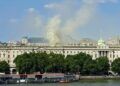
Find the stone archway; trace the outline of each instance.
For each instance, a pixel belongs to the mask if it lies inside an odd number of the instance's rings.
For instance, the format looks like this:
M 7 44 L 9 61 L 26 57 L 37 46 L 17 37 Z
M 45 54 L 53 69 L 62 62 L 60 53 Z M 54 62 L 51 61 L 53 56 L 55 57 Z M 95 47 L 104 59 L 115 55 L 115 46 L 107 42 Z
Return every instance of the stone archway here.
M 12 74 L 16 74 L 17 73 L 16 69 L 12 69 Z

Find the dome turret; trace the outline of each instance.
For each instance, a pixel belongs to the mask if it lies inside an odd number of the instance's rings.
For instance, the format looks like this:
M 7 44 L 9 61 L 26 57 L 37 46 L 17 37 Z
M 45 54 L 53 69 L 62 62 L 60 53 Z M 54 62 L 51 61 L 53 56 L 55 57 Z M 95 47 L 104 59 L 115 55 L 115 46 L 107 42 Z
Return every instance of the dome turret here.
M 98 46 L 105 46 L 105 41 L 103 39 L 99 39 L 101 40 L 98 40 Z

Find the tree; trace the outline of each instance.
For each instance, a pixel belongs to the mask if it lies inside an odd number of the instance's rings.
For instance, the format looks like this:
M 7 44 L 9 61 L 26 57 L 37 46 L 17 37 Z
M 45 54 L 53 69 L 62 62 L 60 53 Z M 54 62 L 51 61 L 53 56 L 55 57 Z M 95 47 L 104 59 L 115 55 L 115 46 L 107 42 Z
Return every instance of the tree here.
M 67 55 L 65 59 L 65 71 L 66 73 L 71 72 L 76 72 L 72 69 L 76 69 L 74 67 L 74 55 Z
M 97 70 L 97 74 L 108 74 L 109 67 L 110 67 L 108 58 L 106 57 L 100 57 L 96 59 L 96 64 L 97 68 L 96 66 Z
M 48 56 L 49 57 L 47 53 L 45 52 L 41 52 L 43 53 L 36 53 L 36 58 L 32 58 L 35 59 L 36 59 L 36 64 L 35 62 L 36 66 L 37 69 L 35 70 L 40 72 L 41 73 L 47 72 L 46 71 L 46 67 L 48 66 L 49 62 Z
M 32 52 L 32 53 L 27 54 L 29 53 L 25 53 L 16 57 L 16 60 L 15 58 L 14 62 L 16 65 L 16 67 L 20 74 L 28 73 L 26 74 L 28 74 L 36 72 L 44 73 L 45 72 L 45 68 L 48 64 L 48 56 L 46 52 L 42 52 L 36 53 Z
M 96 75 L 97 71 L 96 61 L 94 60 L 89 60 L 85 62 L 83 68 L 83 74 L 88 75 Z
M 68 55 L 66 58 L 66 62 L 67 70 L 73 73 L 79 73 L 79 71 L 82 75 L 84 72 L 84 71 L 83 67 L 85 62 L 89 60 L 92 60 L 92 57 L 88 54 L 82 53 L 78 53 L 80 54 L 72 55 Z
M 120 74 L 120 58 L 116 59 L 112 62 L 111 68 L 112 66 L 112 71 L 116 73 Z
M 9 74 L 10 72 L 10 68 L 9 64 L 5 61 L 1 61 L 0 64 L 0 72 L 4 72 L 5 74 Z
M 90 54 L 82 53 L 77 54 L 75 55 L 76 63 L 77 64 L 79 65 L 79 69 L 78 69 L 81 74 L 84 74 L 84 65 L 87 61 L 91 60 L 90 61 L 92 60 L 92 56 L 88 55 Z
M 30 55 L 31 54 L 25 53 L 21 55 L 18 55 L 14 61 L 14 62 L 16 65 L 16 67 L 20 74 L 30 74 L 32 71 L 31 70 L 33 66 L 33 63 L 31 62 L 33 62 Z
M 109 62 L 107 57 L 102 57 L 95 59 L 97 60 L 92 60 L 92 56 L 88 55 L 90 54 L 81 53 L 73 55 L 68 55 L 65 59 L 65 56 L 61 54 L 56 54 L 52 53 L 48 54 L 45 52 L 39 52 L 37 53 L 34 52 L 30 53 L 25 53 L 16 57 L 16 59 L 14 61 L 16 65 L 17 70 L 22 74 L 26 73 L 28 74 L 36 72 L 44 73 L 45 72 L 53 72 L 57 73 L 61 72 L 66 73 L 70 72 L 71 73 L 81 73 L 83 75 L 91 75 L 100 74 L 98 75 L 103 74 L 107 74 L 109 69 Z
M 56 72 L 54 73 L 64 72 L 64 61 L 65 63 L 64 55 L 60 54 L 58 54 L 50 53 L 49 56 L 49 63 L 47 67 L 46 68 L 47 72 Z

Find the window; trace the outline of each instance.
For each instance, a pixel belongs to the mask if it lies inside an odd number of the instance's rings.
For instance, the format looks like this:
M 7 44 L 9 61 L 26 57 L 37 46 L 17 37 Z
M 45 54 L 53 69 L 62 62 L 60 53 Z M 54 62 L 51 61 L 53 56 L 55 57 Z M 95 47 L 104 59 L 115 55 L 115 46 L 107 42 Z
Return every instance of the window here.
M 111 53 L 110 55 L 110 59 L 112 57 Z
M 66 52 L 69 53 L 69 51 Z
M 8 58 L 10 58 L 10 55 L 8 55 Z
M 3 54 L 3 57 L 5 57 L 5 54 Z
M 117 54 L 117 59 L 119 57 Z

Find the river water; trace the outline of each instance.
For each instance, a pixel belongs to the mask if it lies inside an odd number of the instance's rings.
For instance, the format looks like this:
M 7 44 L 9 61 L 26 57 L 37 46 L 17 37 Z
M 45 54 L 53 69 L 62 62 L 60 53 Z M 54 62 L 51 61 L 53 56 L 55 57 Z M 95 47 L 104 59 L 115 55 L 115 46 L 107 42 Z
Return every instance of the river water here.
M 48 83 L 34 84 L 19 84 L 21 85 L 17 84 L 5 85 L 0 85 L 1 86 L 120 86 L 120 80 L 93 80 L 95 81 L 91 80 L 80 80 L 82 81 L 71 83 Z

